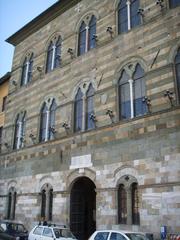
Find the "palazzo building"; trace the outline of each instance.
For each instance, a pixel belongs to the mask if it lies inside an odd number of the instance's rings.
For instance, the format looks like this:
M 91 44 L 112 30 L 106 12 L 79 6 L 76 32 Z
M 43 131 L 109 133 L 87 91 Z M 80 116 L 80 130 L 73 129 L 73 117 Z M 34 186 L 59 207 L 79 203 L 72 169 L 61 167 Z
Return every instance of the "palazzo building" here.
M 22 221 L 29 229 L 41 219 L 62 224 L 69 225 L 72 231 L 79 240 L 86 240 L 97 229 L 125 229 L 153 233 L 155 238 L 160 238 L 160 228 L 166 225 L 168 233 L 180 233 L 180 0 L 60 0 L 8 38 L 7 42 L 15 46 L 9 89 L 6 103 L 5 122 L 2 135 L 2 152 L 0 156 L 0 218 Z
M 7 72 L 5 75 L 0 78 L 0 152 L 1 154 L 2 140 L 2 136 L 3 128 L 5 121 L 5 115 L 6 105 L 6 101 L 8 93 L 8 89 L 10 76 L 10 72 Z

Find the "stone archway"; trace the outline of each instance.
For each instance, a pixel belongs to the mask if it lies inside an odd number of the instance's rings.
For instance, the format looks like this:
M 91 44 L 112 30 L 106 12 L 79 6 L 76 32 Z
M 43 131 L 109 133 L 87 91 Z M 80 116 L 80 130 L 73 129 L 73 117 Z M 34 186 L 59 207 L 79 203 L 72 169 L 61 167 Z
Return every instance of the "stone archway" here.
M 76 180 L 72 186 L 70 194 L 70 226 L 71 230 L 78 240 L 87 240 L 90 236 L 96 229 L 96 190 L 95 192 L 96 187 L 95 185 L 89 178 L 85 177 L 81 177 Z

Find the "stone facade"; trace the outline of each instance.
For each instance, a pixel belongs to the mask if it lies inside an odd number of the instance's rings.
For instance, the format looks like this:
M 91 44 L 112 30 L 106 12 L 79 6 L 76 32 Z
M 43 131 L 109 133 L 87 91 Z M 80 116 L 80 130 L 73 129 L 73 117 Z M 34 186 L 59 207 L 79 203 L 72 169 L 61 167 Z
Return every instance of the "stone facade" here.
M 95 184 L 96 198 L 96 229 L 102 229 L 109 228 L 137 230 L 154 233 L 155 238 L 160 238 L 160 227 L 166 225 L 169 234 L 180 232 L 180 165 L 179 161 L 180 157 L 180 113 L 173 62 L 180 44 L 179 38 L 180 34 L 180 6 L 170 10 L 168 1 L 164 1 L 162 8 L 151 0 L 140 0 L 140 6 L 145 10 L 142 24 L 124 34 L 117 34 L 117 0 L 90 1 L 83 0 L 81 1 L 59 1 L 49 10 L 54 12 L 49 22 L 42 16 L 36 19 L 36 25 L 33 30 L 31 23 L 8 40 L 16 46 L 14 54 L 7 106 L 5 129 L 3 133 L 4 141 L 8 143 L 9 148 L 5 147 L 0 157 L 0 217 L 5 219 L 7 212 L 7 199 L 9 188 L 14 187 L 17 191 L 15 219 L 23 221 L 29 228 L 40 219 L 41 197 L 40 192 L 44 184 L 50 184 L 53 188 L 53 222 L 70 224 L 71 191 L 76 180 L 82 177 L 87 177 Z M 130 72 L 137 63 L 141 64 L 145 72 L 146 94 L 151 100 L 151 112 L 143 116 L 125 120 L 119 120 L 118 99 L 118 81 L 124 67 Z M 95 105 L 96 125 L 95 129 L 78 133 L 74 133 L 73 103 L 78 87 L 91 82 L 95 89 Z M 130 222 L 126 224 L 118 224 L 118 208 L 117 193 L 119 184 L 125 175 L 136 180 L 138 185 L 140 224 L 135 226 Z M 40 144 L 38 140 L 40 124 L 40 114 L 42 103 L 50 97 L 55 98 L 57 103 L 56 120 L 55 126 L 56 130 L 55 139 Z M 78 32 L 81 20 L 93 14 L 97 17 L 96 33 L 98 37 L 97 46 L 81 56 L 77 56 Z M 46 58 L 48 45 L 51 39 L 58 34 L 62 37 L 62 66 L 49 73 L 45 73 Z M 27 111 L 25 142 L 24 147 L 18 150 L 13 150 L 14 128 L 16 116 L 22 111 Z M 23 59 L 28 52 L 34 52 L 33 78 L 31 82 L 24 86 L 20 86 Z M 167 89 L 174 93 L 172 106 L 164 94 Z M 113 122 L 106 113 L 109 108 L 113 111 Z M 67 52 L 67 48 L 72 48 L 74 52 L 73 59 Z M 67 132 L 62 126 L 65 121 L 70 127 Z M 111 36 L 106 30 L 108 26 L 112 27 L 113 32 Z M 36 137 L 34 141 L 29 137 L 30 133 Z M 42 71 L 38 72 L 37 67 L 41 67 Z M 27 32 L 22 36 L 21 31 Z M 11 83 L 15 80 L 17 85 Z

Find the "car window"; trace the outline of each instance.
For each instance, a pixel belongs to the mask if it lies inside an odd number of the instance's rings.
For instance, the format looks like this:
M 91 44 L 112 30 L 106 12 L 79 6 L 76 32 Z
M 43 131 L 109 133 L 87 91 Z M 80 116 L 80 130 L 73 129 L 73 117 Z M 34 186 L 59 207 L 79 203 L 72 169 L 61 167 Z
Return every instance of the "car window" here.
M 53 234 L 51 229 L 49 228 L 44 228 L 43 235 L 43 236 L 52 237 L 53 237 Z
M 109 233 L 107 232 L 98 232 L 95 237 L 94 240 L 107 240 Z
M 76 238 L 74 236 L 69 229 L 65 229 L 55 228 L 53 229 L 54 231 L 54 235 L 55 233 L 56 238 L 62 237 L 69 238 Z
M 0 232 L 4 232 L 5 231 L 1 226 L 0 224 Z
M 24 226 L 20 224 L 17 225 L 17 230 L 20 232 L 25 232 L 26 230 Z
M 4 230 L 5 232 L 7 229 L 7 227 L 5 223 L 1 223 L 0 225 Z
M 126 237 L 127 235 L 129 239 L 130 237 L 130 240 L 147 240 L 146 236 L 142 234 L 138 233 L 126 233 Z
M 33 233 L 33 234 L 40 235 L 42 234 L 43 227 L 36 227 Z
M 112 234 L 111 232 L 110 240 L 126 240 L 126 239 L 122 234 L 113 232 Z
M 75 238 L 69 229 L 62 229 L 62 237 L 71 238 Z

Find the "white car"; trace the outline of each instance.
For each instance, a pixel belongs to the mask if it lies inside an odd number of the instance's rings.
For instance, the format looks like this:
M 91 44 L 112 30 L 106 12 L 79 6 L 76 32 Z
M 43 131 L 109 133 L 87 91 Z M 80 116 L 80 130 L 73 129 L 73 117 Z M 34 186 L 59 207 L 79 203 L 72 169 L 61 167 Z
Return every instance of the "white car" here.
M 95 231 L 89 239 L 90 240 L 148 240 L 148 239 L 144 233 L 133 232 L 127 231 L 110 230 L 103 230 L 99 231 Z
M 28 240 L 76 240 L 76 239 L 69 229 L 63 226 L 49 225 L 50 226 L 37 225 L 30 231 L 29 235 Z

